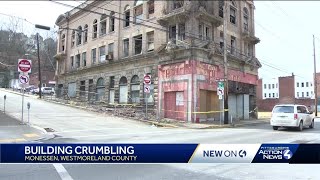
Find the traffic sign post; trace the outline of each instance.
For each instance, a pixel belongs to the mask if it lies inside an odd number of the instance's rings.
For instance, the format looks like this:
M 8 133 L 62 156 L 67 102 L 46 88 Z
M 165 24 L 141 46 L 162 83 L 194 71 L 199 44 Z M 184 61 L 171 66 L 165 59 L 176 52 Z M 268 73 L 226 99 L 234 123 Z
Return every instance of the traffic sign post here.
M 27 103 L 28 115 L 28 125 L 30 121 L 30 113 L 29 115 L 30 107 L 30 102 Z
M 23 74 L 25 73 L 19 75 L 19 81 L 22 86 L 22 92 L 23 90 L 22 95 L 22 117 L 21 115 L 22 119 L 22 125 L 24 122 L 24 101 L 25 87 L 28 82 L 29 84 L 29 75 L 27 74 Z
M 217 94 L 219 96 L 220 104 L 220 124 L 221 126 L 223 117 L 224 109 L 224 79 L 221 79 L 218 81 Z
M 5 105 L 6 99 L 6 95 L 4 95 L 4 114 L 5 112 Z
M 31 73 L 32 63 L 31 65 L 31 60 L 23 59 L 19 59 L 18 62 L 18 72 L 22 72 Z
M 25 59 L 19 59 L 18 62 L 18 72 L 22 73 L 19 76 L 19 82 L 22 86 L 22 113 L 21 117 L 22 125 L 24 122 L 24 115 L 23 117 L 24 109 L 24 99 L 25 87 L 29 82 L 29 77 L 28 73 L 32 73 L 31 72 L 32 65 L 31 60 Z
M 145 86 L 144 89 L 145 95 L 146 111 L 145 119 L 148 120 L 148 96 L 150 92 L 150 86 L 148 85 L 151 85 L 151 75 L 147 74 L 145 74 L 144 77 L 144 82 Z

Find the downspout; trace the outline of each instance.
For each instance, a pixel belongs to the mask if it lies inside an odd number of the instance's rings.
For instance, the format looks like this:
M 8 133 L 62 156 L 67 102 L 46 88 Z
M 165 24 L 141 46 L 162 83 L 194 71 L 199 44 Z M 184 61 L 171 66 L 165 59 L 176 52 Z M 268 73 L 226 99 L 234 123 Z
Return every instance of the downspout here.
M 245 115 L 244 112 L 245 113 L 244 109 L 245 105 L 244 100 L 245 99 L 244 96 L 246 94 L 243 94 L 243 109 L 242 107 L 243 113 L 243 120 L 245 119 Z
M 118 44 L 117 48 L 118 46 L 117 54 L 118 58 L 117 56 L 117 61 L 121 60 L 120 59 L 120 50 L 121 52 L 120 48 L 121 38 L 120 39 L 121 35 L 120 37 L 121 33 L 121 20 L 119 19 L 121 19 L 120 15 L 121 17 L 122 1 L 123 0 L 119 0 L 119 5 L 120 3 L 118 11 L 119 12 L 118 16 L 119 14 L 118 18 L 119 16 L 118 27 Z M 119 88 L 117 90 L 115 86 L 114 89 L 114 103 L 118 103 L 116 101 L 117 98 L 119 104 L 120 98 L 120 86 L 116 86 Z M 116 94 L 118 94 L 118 97 L 116 97 Z M 117 92 L 118 90 L 119 94 L 115 92 Z
M 120 22 L 121 16 L 120 18 L 121 14 L 122 4 L 122 0 L 119 0 L 120 3 L 119 8 L 119 12 L 118 10 L 119 14 L 118 29 L 118 46 L 117 57 L 119 61 L 120 57 L 120 41 L 121 43 L 120 33 L 121 31 L 120 30 L 121 22 L 120 24 L 121 20 Z
M 64 84 L 68 83 L 67 82 L 67 78 L 66 76 L 67 70 L 67 62 L 69 58 L 67 57 L 69 57 L 68 54 L 68 46 L 69 42 L 68 44 L 69 38 L 69 17 L 70 15 L 68 11 L 67 14 L 67 18 L 66 16 L 67 24 L 67 28 L 66 39 L 65 52 L 66 56 L 64 70 L 64 79 L 65 77 Z M 64 89 L 67 87 L 64 87 L 63 90 L 64 92 Z

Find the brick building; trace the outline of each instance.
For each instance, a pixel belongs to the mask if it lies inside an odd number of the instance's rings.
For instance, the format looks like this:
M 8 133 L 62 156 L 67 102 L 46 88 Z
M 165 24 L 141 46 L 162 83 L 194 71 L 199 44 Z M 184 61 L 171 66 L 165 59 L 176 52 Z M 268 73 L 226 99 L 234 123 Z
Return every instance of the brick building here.
M 71 98 L 89 102 L 96 101 L 110 104 L 117 103 L 129 103 L 144 104 L 143 96 L 145 97 L 143 80 L 144 74 L 150 74 L 152 78 L 151 92 L 147 102 L 156 110 L 160 118 L 164 117 L 192 122 L 209 120 L 219 118 L 219 114 L 197 114 L 192 112 L 203 112 L 219 110 L 220 102 L 217 95 L 217 84 L 216 79 L 224 78 L 223 61 L 223 17 L 227 18 L 227 45 L 229 96 L 229 114 L 236 118 L 245 119 L 249 117 L 249 111 L 256 106 L 256 95 L 257 71 L 261 66 L 255 55 L 255 45 L 260 41 L 254 34 L 254 8 L 253 1 L 225 1 L 225 6 L 222 1 L 144 1 L 135 1 L 88 1 L 76 8 L 58 17 L 56 24 L 60 28 L 58 44 L 56 80 L 57 81 L 58 95 L 67 92 Z M 225 9 L 228 14 L 223 14 Z
M 275 78 L 271 79 L 259 79 L 258 83 L 257 92 L 257 106 L 260 111 L 271 111 L 274 105 L 282 103 L 290 103 L 303 104 L 307 106 L 314 106 L 314 87 L 312 78 L 309 80 L 297 77 L 292 74 L 292 76 L 288 76 Z

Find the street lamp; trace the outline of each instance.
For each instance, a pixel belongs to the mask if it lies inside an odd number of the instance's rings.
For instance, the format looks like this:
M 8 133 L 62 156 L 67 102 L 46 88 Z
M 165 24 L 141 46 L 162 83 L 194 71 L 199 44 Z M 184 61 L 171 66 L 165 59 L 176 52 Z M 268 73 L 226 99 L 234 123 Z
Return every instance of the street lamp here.
M 41 100 L 42 95 L 40 94 L 42 94 L 41 90 L 42 86 L 41 79 L 41 72 L 40 61 L 39 46 L 39 34 L 38 32 L 36 37 L 37 41 L 37 49 L 38 61 L 38 65 L 39 81 L 39 96 Z M 37 25 L 36 23 L 35 28 L 46 30 L 50 30 L 50 27 L 45 26 L 41 25 Z

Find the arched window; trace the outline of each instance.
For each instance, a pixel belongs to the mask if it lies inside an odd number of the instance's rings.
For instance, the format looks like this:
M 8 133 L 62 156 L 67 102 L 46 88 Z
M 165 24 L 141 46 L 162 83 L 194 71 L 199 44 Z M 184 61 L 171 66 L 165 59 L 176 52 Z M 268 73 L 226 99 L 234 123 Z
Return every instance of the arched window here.
M 71 42 L 71 46 L 74 47 L 75 43 L 75 30 L 72 31 L 72 35 L 71 40 L 72 38 Z
M 87 23 L 84 27 L 84 40 L 83 40 L 85 44 L 87 42 L 88 38 L 88 26 Z
M 97 34 L 98 28 L 97 20 L 96 18 L 93 22 L 93 39 L 97 38 Z
M 103 100 L 103 99 L 105 92 L 105 85 L 104 80 L 103 78 L 99 78 L 97 81 L 96 90 L 97 95 L 96 96 L 96 100 L 99 101 Z
M 109 32 L 113 32 L 115 29 L 115 16 L 114 18 L 115 14 L 113 10 L 110 14 L 109 30 Z
M 132 103 L 139 103 L 140 101 L 140 86 L 139 77 L 136 75 L 132 77 L 131 82 L 131 99 Z
M 244 22 L 244 30 L 247 31 L 249 30 L 249 26 L 248 22 L 250 22 L 248 20 L 249 16 L 248 11 L 246 7 L 243 8 L 244 16 L 243 14 Z
M 124 16 L 125 22 L 124 23 L 124 27 L 128 27 L 130 24 L 130 7 L 128 4 L 124 9 Z
M 77 29 L 77 45 L 80 45 L 82 41 L 82 28 L 80 25 Z
M 59 50 L 64 51 L 65 49 L 65 34 L 62 34 L 61 39 L 61 49 Z
M 102 16 L 101 14 L 100 21 L 100 36 L 107 34 L 106 33 L 106 25 L 107 27 L 106 20 L 107 16 L 108 15 L 104 14 Z
M 122 78 L 121 76 L 119 83 L 120 92 L 119 95 L 120 93 L 119 97 L 120 95 L 119 99 L 119 103 L 127 103 L 128 101 L 128 97 L 127 99 L 128 93 L 127 78 L 123 76 Z

